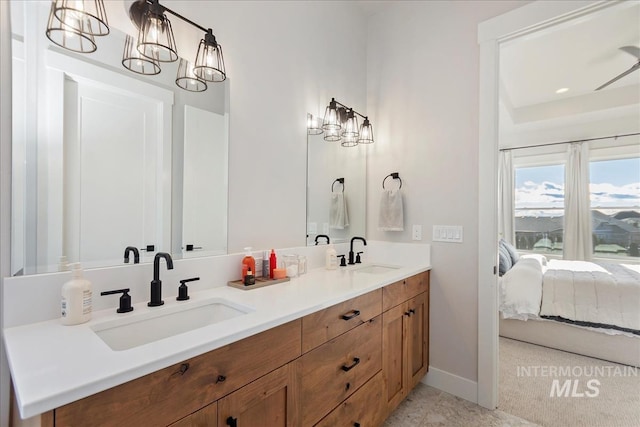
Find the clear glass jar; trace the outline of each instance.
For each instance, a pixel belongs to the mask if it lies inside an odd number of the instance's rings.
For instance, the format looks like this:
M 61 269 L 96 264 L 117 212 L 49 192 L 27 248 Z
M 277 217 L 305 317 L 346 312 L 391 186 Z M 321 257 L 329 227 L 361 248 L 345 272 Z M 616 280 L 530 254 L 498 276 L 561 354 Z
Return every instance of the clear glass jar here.
M 302 255 L 298 256 L 298 275 L 306 274 L 307 270 L 307 261 L 306 256 Z
M 286 270 L 286 273 L 289 278 L 294 278 L 298 276 L 298 255 L 294 254 L 290 254 L 288 255 L 284 255 L 284 266 Z

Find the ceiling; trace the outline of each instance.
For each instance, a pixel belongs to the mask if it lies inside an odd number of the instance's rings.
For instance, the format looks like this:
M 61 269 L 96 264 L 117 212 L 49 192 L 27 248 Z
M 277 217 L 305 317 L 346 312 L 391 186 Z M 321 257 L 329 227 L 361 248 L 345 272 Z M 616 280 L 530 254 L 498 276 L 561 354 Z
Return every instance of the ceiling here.
M 595 89 L 636 64 L 637 58 L 619 49 L 623 46 L 640 46 L 640 2 L 629 1 L 523 36 L 501 44 L 500 51 L 500 70 L 501 134 L 510 134 L 548 127 L 559 127 L 562 120 L 574 127 L 582 122 L 607 121 L 614 119 L 619 123 L 610 129 L 627 129 L 627 125 L 620 127 L 620 117 L 626 116 L 628 120 L 636 122 L 636 128 L 640 127 L 640 69 L 599 91 Z M 559 88 L 569 88 L 565 93 L 555 93 Z M 594 136 L 585 132 L 581 137 Z M 590 125 L 591 133 L 598 132 Z M 564 137 L 559 134 L 554 139 Z

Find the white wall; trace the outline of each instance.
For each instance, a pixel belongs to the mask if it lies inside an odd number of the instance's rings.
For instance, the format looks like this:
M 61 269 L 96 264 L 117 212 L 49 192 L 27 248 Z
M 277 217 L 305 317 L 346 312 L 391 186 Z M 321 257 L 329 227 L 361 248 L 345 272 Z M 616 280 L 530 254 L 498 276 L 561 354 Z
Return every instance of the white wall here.
M 306 225 L 306 113 L 321 114 L 333 95 L 360 110 L 365 108 L 366 80 L 366 18 L 354 2 L 225 1 L 204 3 L 200 1 L 162 1 L 162 4 L 202 24 L 210 26 L 223 48 L 230 85 L 229 208 L 229 253 L 237 252 L 247 245 L 258 248 L 299 246 L 305 244 Z
M 463 225 L 465 241 L 461 244 L 433 242 L 432 246 L 430 366 L 474 382 L 477 378 L 478 227 L 478 141 L 479 51 L 477 43 L 477 23 L 528 3 L 520 1 L 460 1 L 398 2 L 376 3 L 381 10 L 370 18 L 368 27 L 367 90 L 367 111 L 375 125 L 376 139 L 368 164 L 368 219 L 367 236 L 374 240 L 411 241 L 411 224 L 420 224 L 423 228 L 423 239 L 431 240 L 432 225 Z M 399 172 L 403 181 L 405 232 L 383 232 L 377 230 L 378 206 L 382 178 L 392 172 Z

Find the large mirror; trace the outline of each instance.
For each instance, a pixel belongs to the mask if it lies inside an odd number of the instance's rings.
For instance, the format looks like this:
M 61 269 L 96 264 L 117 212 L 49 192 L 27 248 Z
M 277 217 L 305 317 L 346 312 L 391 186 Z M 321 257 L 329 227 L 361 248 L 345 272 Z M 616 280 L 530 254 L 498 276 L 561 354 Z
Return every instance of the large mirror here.
M 324 141 L 323 134 L 307 136 L 307 245 L 315 245 L 317 234 L 329 235 L 332 244 L 348 241 L 353 236 L 365 237 L 366 225 L 366 162 L 367 148 L 364 144 L 351 147 L 344 147 L 338 142 Z M 323 239 L 319 239 L 320 245 L 327 242 Z
M 125 247 L 139 248 L 141 262 L 149 261 L 159 251 L 170 252 L 175 258 L 227 253 L 227 182 L 229 95 L 229 82 L 209 83 L 205 92 L 192 92 L 181 89 L 174 83 L 179 62 L 161 64 L 161 73 L 151 76 L 133 73 L 121 66 L 126 34 L 111 26 L 109 36 L 96 37 L 97 51 L 88 54 L 76 53 L 56 46 L 45 36 L 51 1 L 11 1 L 13 74 L 12 213 L 12 276 L 57 271 L 66 263 L 79 262 L 88 268 L 123 264 Z

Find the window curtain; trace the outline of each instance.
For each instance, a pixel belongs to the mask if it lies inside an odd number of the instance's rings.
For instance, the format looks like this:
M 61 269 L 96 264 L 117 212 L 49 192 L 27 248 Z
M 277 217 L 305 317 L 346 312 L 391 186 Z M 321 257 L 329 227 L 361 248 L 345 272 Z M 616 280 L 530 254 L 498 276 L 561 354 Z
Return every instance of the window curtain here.
M 569 146 L 567 165 L 565 169 L 565 208 L 564 227 L 563 258 L 570 260 L 590 260 L 592 256 L 592 224 L 590 206 L 589 179 L 589 147 L 587 143 L 574 143 Z
M 514 198 L 515 191 L 514 186 L 514 173 L 512 157 L 512 153 L 509 149 L 500 152 L 498 175 L 498 227 L 499 236 L 503 238 L 508 242 L 513 244 L 515 239 L 514 220 L 515 207 Z

